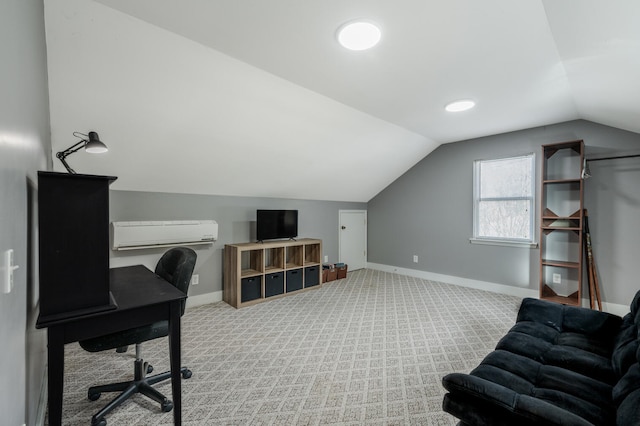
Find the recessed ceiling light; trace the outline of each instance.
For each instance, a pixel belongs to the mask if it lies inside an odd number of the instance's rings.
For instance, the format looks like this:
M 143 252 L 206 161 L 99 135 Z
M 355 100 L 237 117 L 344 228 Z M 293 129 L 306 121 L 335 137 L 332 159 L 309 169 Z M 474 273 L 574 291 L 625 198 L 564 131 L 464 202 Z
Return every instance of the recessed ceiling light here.
M 357 51 L 369 49 L 376 45 L 381 40 L 381 32 L 378 26 L 368 21 L 351 21 L 341 26 L 338 30 L 337 37 L 340 44 L 344 47 L 348 49 Z
M 467 100 L 461 100 L 455 101 L 450 103 L 445 106 L 446 111 L 451 112 L 459 112 L 467 110 L 472 108 L 475 106 L 475 102 L 472 100 Z

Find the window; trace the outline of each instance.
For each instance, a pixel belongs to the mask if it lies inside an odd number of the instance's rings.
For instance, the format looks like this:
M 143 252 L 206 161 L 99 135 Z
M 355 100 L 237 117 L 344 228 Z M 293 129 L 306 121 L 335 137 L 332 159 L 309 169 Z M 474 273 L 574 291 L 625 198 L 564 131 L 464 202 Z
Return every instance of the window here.
M 533 154 L 523 156 L 491 160 L 474 160 L 474 203 L 473 207 L 474 227 L 474 235 L 471 242 L 489 243 L 522 244 L 534 245 L 534 196 L 535 192 L 534 177 L 535 158 Z

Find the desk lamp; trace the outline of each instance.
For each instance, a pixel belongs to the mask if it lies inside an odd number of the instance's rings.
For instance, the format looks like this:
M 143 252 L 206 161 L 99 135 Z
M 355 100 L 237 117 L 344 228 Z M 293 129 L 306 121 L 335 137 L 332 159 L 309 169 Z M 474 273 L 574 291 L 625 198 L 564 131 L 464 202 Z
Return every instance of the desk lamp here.
M 108 151 L 107 147 L 99 138 L 97 132 L 91 131 L 87 135 L 77 132 L 72 134 L 82 140 L 63 151 L 58 152 L 55 156 L 59 159 L 70 174 L 77 174 L 66 162 L 66 157 L 84 147 L 85 151 L 89 153 L 103 153 Z

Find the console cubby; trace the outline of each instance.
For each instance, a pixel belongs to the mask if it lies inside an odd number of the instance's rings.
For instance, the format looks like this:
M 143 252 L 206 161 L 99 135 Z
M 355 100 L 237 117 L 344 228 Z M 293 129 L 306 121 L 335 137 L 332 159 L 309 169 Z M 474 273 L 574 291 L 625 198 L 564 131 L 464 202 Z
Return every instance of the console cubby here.
M 285 265 L 286 269 L 297 268 L 303 266 L 303 250 L 304 246 L 298 245 L 291 246 L 287 246 L 285 249 L 286 255 L 286 261 Z
M 279 271 L 284 271 L 285 267 L 284 247 L 273 247 L 264 249 L 265 261 L 265 266 L 264 271 L 267 273 L 271 273 Z
M 249 250 L 241 253 L 241 275 L 244 277 L 258 275 L 264 272 L 264 250 Z
M 224 251 L 224 273 L 223 300 L 236 308 L 248 306 L 268 300 L 286 296 L 286 295 L 320 287 L 322 283 L 321 274 L 322 241 L 317 239 L 301 239 L 299 240 L 271 241 L 252 243 L 226 244 Z
M 321 256 L 321 244 L 309 244 L 304 246 L 304 265 L 311 265 L 320 264 Z

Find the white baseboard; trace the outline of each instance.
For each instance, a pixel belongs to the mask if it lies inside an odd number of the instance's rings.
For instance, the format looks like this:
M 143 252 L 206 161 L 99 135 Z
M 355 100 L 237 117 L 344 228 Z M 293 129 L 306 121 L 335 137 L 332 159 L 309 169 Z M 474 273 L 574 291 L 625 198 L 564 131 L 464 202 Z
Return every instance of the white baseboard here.
M 207 293 L 201 295 L 191 296 L 187 297 L 186 308 L 199 306 L 213 303 L 217 302 L 222 301 L 223 291 L 217 291 L 215 292 Z
M 538 297 L 538 292 L 534 290 L 510 286 L 489 282 L 470 279 L 418 270 L 403 268 L 387 265 L 372 263 L 368 263 L 367 268 L 391 273 L 395 273 L 403 275 L 461 286 L 471 288 L 520 297 Z
M 624 305 L 605 302 L 603 302 L 602 305 L 603 308 L 602 311 L 617 315 L 622 317 L 623 316 L 630 312 L 630 306 Z M 585 306 L 588 306 L 588 302 L 587 305 Z
M 539 291 L 526 288 L 522 288 L 495 283 L 429 272 L 368 262 L 366 268 L 380 271 L 399 274 L 424 279 L 430 280 L 471 288 L 502 294 L 525 298 L 526 297 L 539 298 Z M 620 316 L 626 315 L 630 310 L 629 306 L 611 303 L 603 302 L 603 311 Z M 582 307 L 589 307 L 589 299 L 583 299 Z

